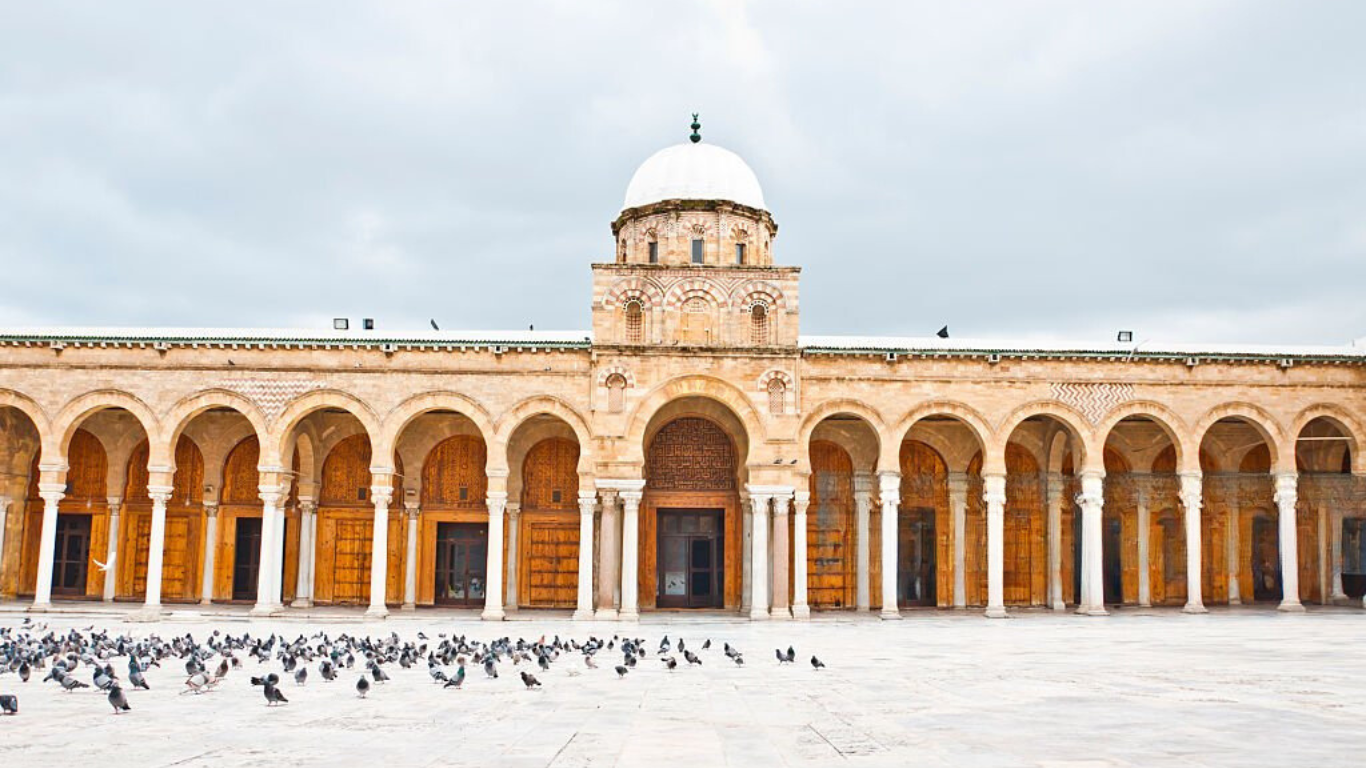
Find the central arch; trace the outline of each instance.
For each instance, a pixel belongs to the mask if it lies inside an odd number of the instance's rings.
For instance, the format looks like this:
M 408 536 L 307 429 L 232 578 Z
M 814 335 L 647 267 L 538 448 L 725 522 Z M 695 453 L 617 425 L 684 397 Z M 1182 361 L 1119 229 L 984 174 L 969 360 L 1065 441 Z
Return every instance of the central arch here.
M 739 608 L 741 603 L 743 520 L 740 512 L 746 475 L 740 458 L 748 454 L 748 434 L 739 416 L 724 404 L 710 398 L 693 396 L 671 401 L 655 412 L 644 430 L 643 443 L 645 487 L 639 529 L 639 576 L 641 604 L 647 608 Z

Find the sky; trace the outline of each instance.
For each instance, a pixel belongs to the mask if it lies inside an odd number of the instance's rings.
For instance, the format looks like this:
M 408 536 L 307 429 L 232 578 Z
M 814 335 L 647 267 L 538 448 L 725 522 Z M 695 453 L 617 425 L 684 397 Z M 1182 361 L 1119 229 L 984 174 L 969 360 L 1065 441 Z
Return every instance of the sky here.
M 947 323 L 955 337 L 1109 340 L 1122 328 L 1137 340 L 1335 344 L 1366 336 L 1366 4 L 1358 1 L 941 2 L 672 2 L 564 0 L 557 2 L 72 2 L 10 3 L 0 39 L 0 326 L 331 327 L 331 317 L 374 317 L 381 330 L 465 329 L 588 328 L 592 263 L 613 259 L 611 228 L 633 170 L 656 149 L 686 140 L 692 111 L 701 112 L 704 140 L 738 152 L 756 172 L 779 228 L 774 260 L 801 267 L 803 333 L 928 336 Z

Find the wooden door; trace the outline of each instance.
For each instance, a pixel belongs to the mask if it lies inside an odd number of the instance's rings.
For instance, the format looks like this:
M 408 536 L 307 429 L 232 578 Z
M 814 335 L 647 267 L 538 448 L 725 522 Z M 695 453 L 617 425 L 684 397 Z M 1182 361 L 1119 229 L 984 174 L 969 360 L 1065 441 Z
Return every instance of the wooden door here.
M 1043 605 L 1046 601 L 1046 519 L 1043 508 L 1043 496 L 1038 463 L 1029 451 L 1014 443 L 1008 443 L 1006 453 L 1007 475 L 1003 549 L 1004 553 L 1004 602 L 1008 605 Z
M 332 602 L 344 604 L 362 604 L 368 602 L 370 590 L 370 567 L 373 523 L 365 520 L 336 519 L 335 524 L 335 553 L 333 561 Z
M 257 596 L 262 524 L 261 518 L 237 517 L 235 523 L 233 574 L 231 593 L 233 600 L 254 600 Z
M 91 534 L 91 517 L 87 515 L 58 515 L 52 582 L 52 594 L 67 596 L 82 596 L 86 595 L 87 575 Z
M 442 522 L 438 524 L 436 539 L 435 586 L 435 601 L 440 604 L 474 607 L 481 606 L 485 601 L 485 591 L 488 541 L 487 526 L 483 524 Z
M 811 503 L 807 519 L 807 543 L 808 603 L 813 608 L 841 608 L 853 606 L 856 600 L 856 559 L 852 460 L 843 448 L 829 441 L 813 441 L 810 448 L 812 468 L 809 484 Z
M 1253 583 L 1253 599 L 1259 601 L 1279 601 L 1282 596 L 1282 591 L 1277 518 L 1267 515 L 1258 515 L 1252 521 L 1252 538 L 1250 571 Z
M 526 584 L 525 603 L 528 607 L 573 608 L 577 603 L 578 559 L 579 547 L 577 522 L 569 519 L 544 519 L 530 518 L 523 512 L 521 566 L 522 583 Z
M 937 562 L 936 509 L 922 507 L 902 511 L 898 518 L 899 528 L 898 554 L 901 562 L 898 570 L 897 591 L 899 604 L 910 606 L 935 606 L 937 602 Z

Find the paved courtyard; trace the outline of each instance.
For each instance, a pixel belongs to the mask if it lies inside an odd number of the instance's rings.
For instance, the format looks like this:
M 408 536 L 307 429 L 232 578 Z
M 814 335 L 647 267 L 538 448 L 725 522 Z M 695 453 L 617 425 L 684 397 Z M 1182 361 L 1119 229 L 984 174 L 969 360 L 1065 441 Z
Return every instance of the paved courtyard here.
M 913 613 L 899 623 L 852 617 L 754 624 L 724 617 L 651 616 L 629 629 L 652 651 L 636 670 L 620 681 L 612 670 L 620 654 L 602 651 L 600 670 L 586 669 L 577 656 L 565 656 L 543 675 L 543 690 L 526 691 L 509 663 L 494 681 L 472 666 L 464 690 L 444 690 L 430 681 L 424 663 L 407 670 L 386 666 L 393 679 L 362 701 L 353 690 L 361 665 L 326 684 L 315 673 L 305 687 L 282 683 L 291 704 L 271 709 L 247 677 L 281 667 L 247 660 L 215 693 L 179 696 L 184 667 L 174 659 L 146 674 L 153 690 L 129 692 L 133 712 L 113 717 L 102 693 L 84 689 L 67 695 L 53 684 L 0 675 L 0 693 L 19 693 L 21 715 L 0 718 L 0 766 L 368 765 L 373 766 L 857 766 L 1361 766 L 1366 759 L 1366 665 L 1360 653 L 1366 618 L 1360 610 L 1324 609 L 1297 616 L 1247 608 L 1194 617 L 1166 611 L 1120 612 L 1105 619 L 1027 612 L 1005 622 L 949 613 Z M 476 638 L 609 635 L 628 626 L 550 619 L 489 624 L 450 614 L 418 612 L 377 624 L 338 615 L 262 623 L 236 615 L 178 616 L 158 625 L 127 624 L 110 614 L 38 616 L 54 628 L 101 626 L 136 635 L 241 632 L 400 634 L 468 633 Z M 711 638 L 702 666 L 666 671 L 652 653 L 664 633 L 695 648 Z M 747 664 L 738 668 L 721 655 L 722 641 L 744 650 Z M 798 664 L 778 667 L 773 649 L 796 647 Z M 25 615 L 0 611 L 0 626 L 17 627 Z M 808 662 L 813 653 L 829 664 L 816 672 Z M 113 664 L 126 677 L 126 661 Z

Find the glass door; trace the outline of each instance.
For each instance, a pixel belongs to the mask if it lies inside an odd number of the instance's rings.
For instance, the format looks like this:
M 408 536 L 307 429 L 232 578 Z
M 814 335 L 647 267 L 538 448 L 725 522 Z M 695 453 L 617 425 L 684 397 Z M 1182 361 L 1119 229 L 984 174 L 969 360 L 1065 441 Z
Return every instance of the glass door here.
M 658 563 L 656 603 L 659 607 L 688 608 L 718 608 L 723 606 L 723 564 L 723 512 L 719 510 L 660 510 L 658 522 Z
M 233 570 L 232 600 L 256 600 L 257 593 L 262 523 L 261 518 L 239 517 L 235 519 L 235 544 Z
M 91 527 L 91 517 L 87 515 L 58 515 L 52 587 L 53 594 L 72 596 L 84 596 L 86 592 L 87 573 Z
M 483 605 L 485 598 L 485 587 L 487 564 L 487 527 L 479 524 L 438 523 L 435 576 L 436 580 L 435 596 L 437 603 L 475 607 Z

